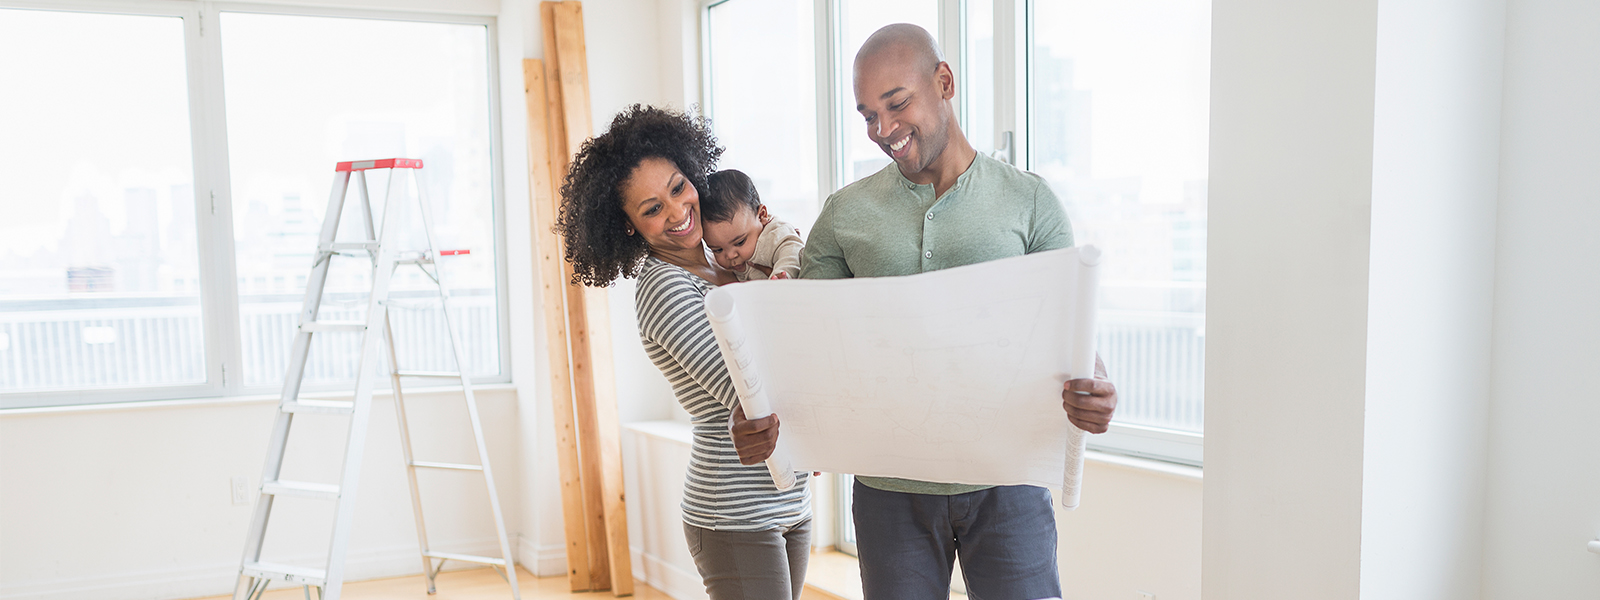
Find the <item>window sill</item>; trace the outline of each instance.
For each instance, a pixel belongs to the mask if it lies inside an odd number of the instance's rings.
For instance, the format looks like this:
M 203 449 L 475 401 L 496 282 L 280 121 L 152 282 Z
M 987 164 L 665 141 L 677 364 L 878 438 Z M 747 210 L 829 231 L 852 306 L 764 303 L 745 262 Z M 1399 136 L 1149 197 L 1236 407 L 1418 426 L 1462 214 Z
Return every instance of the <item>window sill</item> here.
M 274 393 L 240 396 L 123 402 L 0 409 L 0 418 L 15 416 L 78 413 L 97 413 L 130 410 L 223 406 L 274 403 L 280 401 L 280 394 Z M 461 391 L 461 385 L 453 386 L 407 387 L 406 393 L 414 395 L 435 395 Z M 349 391 L 304 392 L 302 398 L 323 400 L 348 398 L 354 393 Z M 473 392 L 516 391 L 516 385 L 511 383 L 473 385 Z M 388 390 L 374 390 L 373 398 L 388 397 L 393 394 Z
M 1109 465 L 1129 470 L 1166 476 L 1196 482 L 1203 481 L 1203 469 L 1199 467 L 1173 463 L 1146 458 L 1135 457 L 1092 450 L 1088 450 L 1085 454 L 1085 461 Z

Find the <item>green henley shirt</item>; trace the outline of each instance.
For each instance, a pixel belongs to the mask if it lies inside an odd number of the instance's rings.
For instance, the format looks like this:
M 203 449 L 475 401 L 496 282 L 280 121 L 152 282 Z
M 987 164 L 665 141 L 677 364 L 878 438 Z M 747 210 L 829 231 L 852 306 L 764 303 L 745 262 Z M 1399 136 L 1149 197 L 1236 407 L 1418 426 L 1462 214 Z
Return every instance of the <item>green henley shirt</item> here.
M 832 194 L 815 222 L 802 254 L 801 279 L 902 276 L 1073 246 L 1070 223 L 1057 197 L 1042 178 L 981 154 L 941 197 L 935 198 L 932 184 L 917 185 L 904 177 L 895 163 Z M 880 490 L 952 496 L 993 486 L 939 483 L 892 478 L 858 477 L 863 484 Z

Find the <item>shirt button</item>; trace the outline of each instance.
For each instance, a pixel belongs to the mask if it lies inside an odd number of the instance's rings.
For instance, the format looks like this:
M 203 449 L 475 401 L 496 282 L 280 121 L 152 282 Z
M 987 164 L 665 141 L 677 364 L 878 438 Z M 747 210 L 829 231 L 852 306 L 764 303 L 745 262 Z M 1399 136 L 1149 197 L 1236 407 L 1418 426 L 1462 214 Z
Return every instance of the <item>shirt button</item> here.
M 926 258 L 931 258 L 931 251 L 925 251 L 924 256 Z
M 934 214 L 930 212 L 926 216 L 927 220 L 933 220 L 934 218 Z

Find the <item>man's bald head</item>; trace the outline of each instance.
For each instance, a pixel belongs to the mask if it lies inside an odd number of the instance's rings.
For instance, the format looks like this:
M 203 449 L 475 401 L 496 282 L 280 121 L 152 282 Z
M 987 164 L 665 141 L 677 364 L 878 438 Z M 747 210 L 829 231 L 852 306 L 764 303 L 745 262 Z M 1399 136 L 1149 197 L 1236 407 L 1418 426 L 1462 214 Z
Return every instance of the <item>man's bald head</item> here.
M 889 62 L 931 76 L 943 60 L 939 45 L 928 32 L 917 25 L 906 23 L 898 23 L 885 26 L 876 31 L 865 41 L 855 57 L 854 66 L 856 72 L 860 73 L 864 66 Z

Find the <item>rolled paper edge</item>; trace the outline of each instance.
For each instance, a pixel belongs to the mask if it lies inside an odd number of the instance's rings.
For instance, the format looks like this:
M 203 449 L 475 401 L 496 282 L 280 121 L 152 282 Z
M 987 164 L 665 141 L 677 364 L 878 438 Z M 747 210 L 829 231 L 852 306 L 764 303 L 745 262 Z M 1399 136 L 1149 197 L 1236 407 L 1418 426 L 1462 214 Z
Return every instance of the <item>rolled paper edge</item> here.
M 1067 441 L 1066 457 L 1062 491 L 1060 502 L 1065 510 L 1075 510 L 1080 504 L 1087 435 L 1084 431 L 1073 425 L 1069 425 Z

